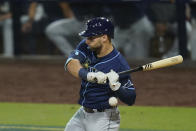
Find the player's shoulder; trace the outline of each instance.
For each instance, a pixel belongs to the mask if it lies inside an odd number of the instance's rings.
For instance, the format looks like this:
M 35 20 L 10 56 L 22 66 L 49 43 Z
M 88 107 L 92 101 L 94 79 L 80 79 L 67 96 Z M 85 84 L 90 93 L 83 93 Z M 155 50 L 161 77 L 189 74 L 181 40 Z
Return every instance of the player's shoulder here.
M 111 59 L 118 63 L 120 62 L 121 63 L 126 63 L 126 60 L 122 54 L 115 48 L 114 48 L 112 52 L 111 52 L 109 56 L 108 54 L 109 59 Z
M 128 62 L 124 56 L 120 53 L 118 59 L 119 63 L 121 66 L 121 68 L 124 68 L 122 70 L 130 69 L 129 63 Z
M 86 43 L 86 39 L 83 39 L 77 46 L 75 50 L 87 56 L 89 56 L 92 52 L 89 48 L 89 47 Z
M 77 46 L 76 50 L 77 49 L 87 49 L 88 47 L 88 45 L 86 43 L 86 39 L 82 39 L 84 40 L 81 40 Z
M 86 39 L 84 39 L 80 41 L 78 45 L 79 46 L 87 46 L 86 41 Z
M 112 67 L 117 69 L 119 71 L 127 70 L 130 69 L 129 65 L 127 61 L 123 55 L 115 48 L 114 48 L 113 52 L 112 50 L 110 57 L 109 55 L 109 60 L 106 61 L 110 61 L 110 63 Z

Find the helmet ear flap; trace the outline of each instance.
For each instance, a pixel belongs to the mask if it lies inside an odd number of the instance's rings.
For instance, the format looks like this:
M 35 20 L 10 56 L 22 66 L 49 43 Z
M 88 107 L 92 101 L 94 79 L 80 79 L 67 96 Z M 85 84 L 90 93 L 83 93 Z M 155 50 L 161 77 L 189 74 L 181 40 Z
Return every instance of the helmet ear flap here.
M 112 38 L 114 38 L 114 26 L 110 20 L 104 17 L 98 17 L 91 19 L 87 21 L 86 26 L 86 30 L 83 31 L 79 33 L 79 35 L 85 37 L 89 37 L 93 36 L 102 35 L 106 34 Z

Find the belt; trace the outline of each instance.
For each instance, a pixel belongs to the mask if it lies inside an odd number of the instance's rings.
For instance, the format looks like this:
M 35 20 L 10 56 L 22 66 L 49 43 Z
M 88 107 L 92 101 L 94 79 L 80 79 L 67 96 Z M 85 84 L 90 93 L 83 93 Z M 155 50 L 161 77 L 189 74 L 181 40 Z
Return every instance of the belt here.
M 85 107 L 82 108 L 88 113 L 103 112 L 106 110 L 104 109 L 93 109 Z

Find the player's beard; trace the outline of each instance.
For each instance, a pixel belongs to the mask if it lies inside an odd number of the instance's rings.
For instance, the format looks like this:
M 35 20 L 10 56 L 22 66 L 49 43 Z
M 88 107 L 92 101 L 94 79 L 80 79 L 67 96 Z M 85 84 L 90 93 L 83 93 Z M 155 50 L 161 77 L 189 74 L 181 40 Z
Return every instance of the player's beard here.
M 97 48 L 93 48 L 90 50 L 96 53 L 96 54 L 100 54 L 102 47 L 98 47 Z
M 90 46 L 90 50 L 94 52 L 96 52 L 96 54 L 99 54 L 100 50 L 101 52 L 102 46 L 101 42 L 98 41 L 95 45 L 97 46 Z

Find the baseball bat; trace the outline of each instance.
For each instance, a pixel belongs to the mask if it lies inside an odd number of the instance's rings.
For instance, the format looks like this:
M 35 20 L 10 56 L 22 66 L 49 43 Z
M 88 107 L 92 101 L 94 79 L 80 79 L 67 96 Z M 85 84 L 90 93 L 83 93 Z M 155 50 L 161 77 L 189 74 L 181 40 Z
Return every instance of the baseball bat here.
M 140 66 L 136 67 L 136 68 L 124 71 L 118 73 L 119 75 L 131 73 L 139 71 L 147 71 L 154 70 L 159 68 L 163 68 L 166 67 L 171 66 L 182 63 L 183 61 L 183 57 L 180 55 L 172 57 L 171 57 L 160 60 L 150 63 Z

